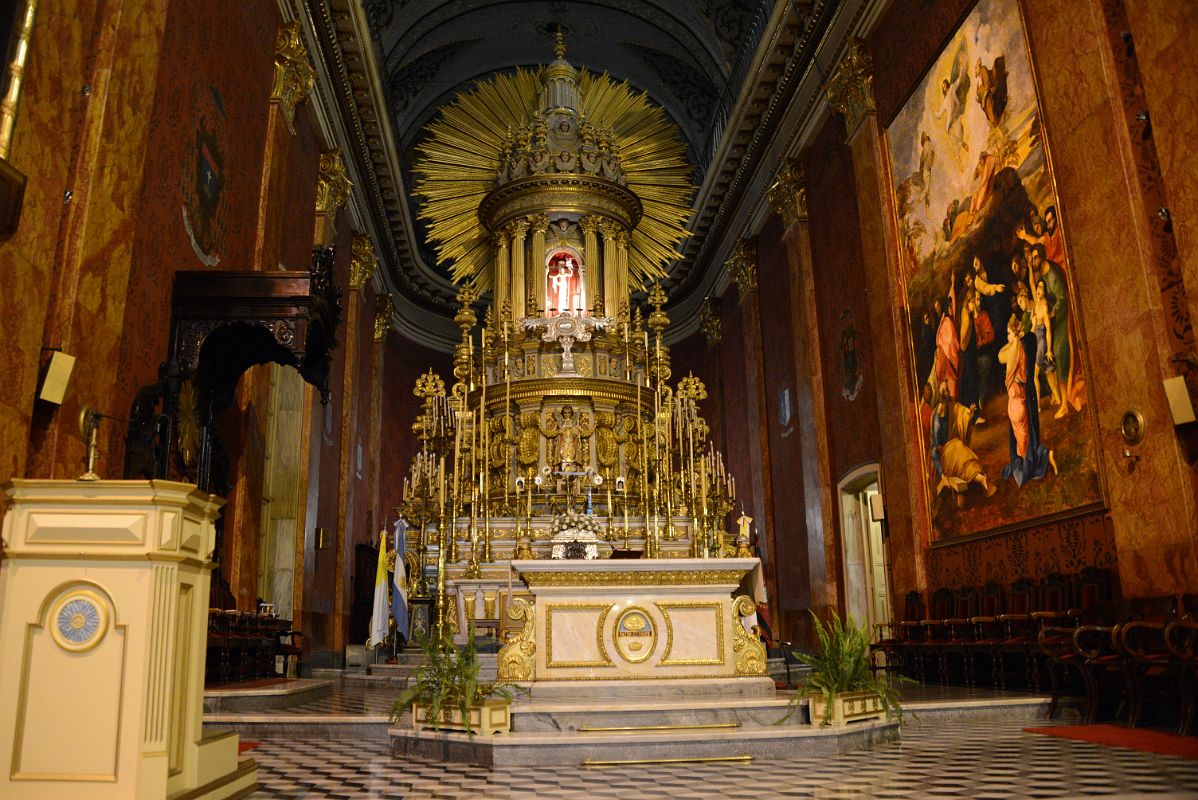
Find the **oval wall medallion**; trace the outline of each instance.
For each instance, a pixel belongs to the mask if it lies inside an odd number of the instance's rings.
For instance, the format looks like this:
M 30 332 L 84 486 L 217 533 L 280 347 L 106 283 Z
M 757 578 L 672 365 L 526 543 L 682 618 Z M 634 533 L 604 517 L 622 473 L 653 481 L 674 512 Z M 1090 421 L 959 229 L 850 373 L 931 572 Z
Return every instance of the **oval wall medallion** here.
M 59 646 L 69 651 L 80 652 L 90 650 L 99 644 L 107 633 L 108 617 L 105 604 L 93 591 L 78 590 L 67 593 L 56 604 L 51 614 L 50 629 L 52 637 Z
M 631 663 L 638 663 L 647 659 L 655 649 L 657 642 L 657 629 L 646 611 L 638 607 L 632 607 L 625 610 L 618 619 L 614 631 L 615 648 L 621 657 Z

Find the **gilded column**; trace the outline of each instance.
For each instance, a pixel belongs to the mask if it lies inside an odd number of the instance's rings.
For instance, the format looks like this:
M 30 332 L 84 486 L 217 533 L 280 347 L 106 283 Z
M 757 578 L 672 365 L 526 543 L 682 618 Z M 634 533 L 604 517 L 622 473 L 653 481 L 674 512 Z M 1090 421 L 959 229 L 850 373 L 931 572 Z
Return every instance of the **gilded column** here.
M 629 233 L 622 229 L 618 229 L 616 236 L 616 283 L 617 303 L 614 314 L 623 320 L 629 320 L 629 300 L 630 296 L 628 267 Z
M 587 270 L 592 273 L 599 265 L 598 233 L 602 220 L 596 216 L 588 215 L 580 218 L 579 224 L 584 236 L 584 259 Z M 609 277 L 607 271 L 603 269 L 603 299 L 605 314 L 612 308 L 612 296 L 608 288 Z
M 603 238 L 603 269 L 604 303 L 605 313 L 612 314 L 618 309 L 619 300 L 616 236 L 619 229 L 618 225 L 610 220 L 601 220 L 598 226 Z
M 531 315 L 531 309 L 527 309 L 525 305 L 527 295 L 526 284 L 525 249 L 524 242 L 530 225 L 527 220 L 522 219 L 512 222 L 504 229 L 511 238 L 511 245 L 510 250 L 512 283 L 511 292 L 514 319 L 518 319 Z
M 922 497 L 924 455 L 914 444 L 919 441 L 915 416 L 907 411 L 917 405 L 910 381 L 901 378 L 914 372 L 908 349 L 897 344 L 905 340 L 900 301 L 867 303 L 876 364 L 896 364 L 895 380 L 877 380 L 876 403 L 882 438 L 881 470 L 889 487 L 885 499 L 891 546 L 893 590 L 902 591 L 926 585 L 923 545 L 931 524 Z M 891 219 L 881 140 L 872 93 L 872 60 L 864 42 L 854 39 L 826 88 L 830 104 L 846 118 L 847 140 L 852 152 L 866 288 L 869 296 L 877 298 L 902 298 L 902 288 L 898 285 L 900 244 Z
M 496 254 L 494 268 L 493 304 L 498 320 L 503 321 L 511 319 L 511 311 L 514 306 L 511 296 L 512 288 L 510 250 L 508 235 L 502 230 L 493 234 L 492 241 L 496 249 Z
M 532 281 L 535 294 L 535 307 L 540 313 L 544 310 L 546 303 L 546 282 L 544 266 L 546 233 L 549 223 L 548 215 L 538 214 L 529 218 L 529 223 L 533 234 L 527 271 L 528 279 Z

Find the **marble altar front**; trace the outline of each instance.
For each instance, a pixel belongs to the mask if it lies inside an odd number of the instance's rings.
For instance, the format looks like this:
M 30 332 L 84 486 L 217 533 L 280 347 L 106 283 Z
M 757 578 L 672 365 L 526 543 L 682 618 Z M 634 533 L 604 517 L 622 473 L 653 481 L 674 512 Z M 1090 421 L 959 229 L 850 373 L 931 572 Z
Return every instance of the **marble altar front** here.
M 761 678 L 765 673 L 765 649 L 747 630 L 741 619 L 755 612 L 754 602 L 746 595 L 733 597 L 744 576 L 760 564 L 756 558 L 724 559 L 681 559 L 603 560 L 517 560 L 511 564 L 534 598 L 530 601 L 516 599 L 506 611 L 513 620 L 524 619 L 524 626 L 499 654 L 499 678 L 514 681 L 552 682 Z

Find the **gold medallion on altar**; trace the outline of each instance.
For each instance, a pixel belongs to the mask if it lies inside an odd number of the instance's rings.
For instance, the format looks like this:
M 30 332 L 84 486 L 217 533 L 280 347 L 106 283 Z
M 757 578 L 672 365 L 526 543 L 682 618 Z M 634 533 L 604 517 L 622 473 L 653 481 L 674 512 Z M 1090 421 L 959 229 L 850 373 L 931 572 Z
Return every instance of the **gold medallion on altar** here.
M 614 632 L 615 645 L 620 656 L 630 663 L 639 663 L 648 658 L 654 650 L 657 642 L 657 633 L 653 622 L 646 612 L 639 608 L 633 607 L 624 611 L 617 621 Z

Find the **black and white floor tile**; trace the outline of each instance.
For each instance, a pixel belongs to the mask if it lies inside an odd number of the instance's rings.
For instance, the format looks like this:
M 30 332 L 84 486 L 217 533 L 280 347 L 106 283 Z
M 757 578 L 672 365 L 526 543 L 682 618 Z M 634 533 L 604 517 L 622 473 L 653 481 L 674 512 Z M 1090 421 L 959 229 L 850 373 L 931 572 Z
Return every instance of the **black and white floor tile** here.
M 995 800 L 1022 798 L 1123 797 L 1198 798 L 1198 761 L 1024 733 L 1027 722 L 938 722 L 906 726 L 901 742 L 850 755 L 732 765 L 709 763 L 590 769 L 572 765 L 553 768 L 486 769 L 462 765 L 391 758 L 386 741 L 264 740 L 252 753 L 259 765 L 260 790 L 253 798 L 425 798 L 451 800 L 517 800 L 524 797 L 539 800 L 620 800 L 702 798 L 761 800 L 769 798 L 817 798 L 821 800 L 856 798 L 973 798 Z

